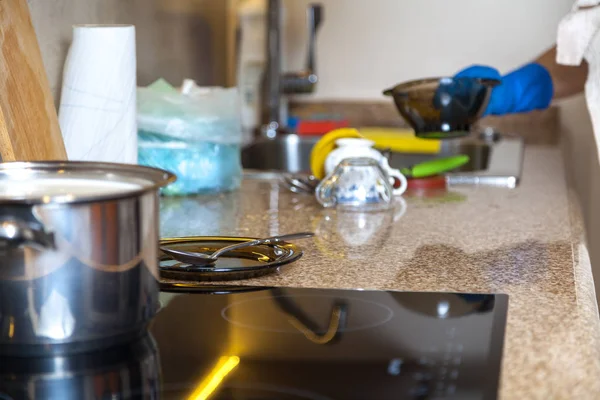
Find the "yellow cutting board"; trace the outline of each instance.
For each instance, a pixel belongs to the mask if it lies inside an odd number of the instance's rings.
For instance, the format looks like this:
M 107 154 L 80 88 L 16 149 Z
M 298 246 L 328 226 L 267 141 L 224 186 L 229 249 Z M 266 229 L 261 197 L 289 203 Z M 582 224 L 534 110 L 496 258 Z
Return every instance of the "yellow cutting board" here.
M 409 129 L 369 127 L 362 127 L 358 129 L 361 135 L 374 142 L 377 149 L 389 149 L 394 152 L 403 153 L 438 154 L 441 150 L 441 141 L 434 139 L 424 139 L 416 137 L 413 130 Z

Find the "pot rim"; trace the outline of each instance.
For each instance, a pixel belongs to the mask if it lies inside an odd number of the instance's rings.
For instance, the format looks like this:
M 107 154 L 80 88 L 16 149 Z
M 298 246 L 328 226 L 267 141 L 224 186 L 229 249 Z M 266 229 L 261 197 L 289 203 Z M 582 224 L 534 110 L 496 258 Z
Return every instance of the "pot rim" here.
M 93 177 L 97 179 L 116 176 L 128 177 L 139 180 L 140 188 L 126 191 L 97 195 L 87 195 L 70 197 L 60 196 L 51 197 L 47 196 L 31 198 L 22 197 L 8 198 L 0 198 L 0 205 L 24 205 L 59 204 L 63 205 L 92 203 L 97 202 L 118 200 L 138 196 L 161 188 L 177 180 L 176 175 L 168 171 L 156 168 L 132 164 L 107 163 L 103 162 L 69 161 L 33 161 L 29 162 L 17 161 L 0 163 L 0 181 L 4 180 L 6 176 L 10 176 L 11 172 L 21 172 L 26 171 L 27 175 L 35 176 L 36 171 L 43 174 L 54 173 L 67 177 L 69 175 L 61 175 L 67 172 L 93 172 Z M 108 179 L 115 182 L 124 183 L 131 183 L 124 179 Z

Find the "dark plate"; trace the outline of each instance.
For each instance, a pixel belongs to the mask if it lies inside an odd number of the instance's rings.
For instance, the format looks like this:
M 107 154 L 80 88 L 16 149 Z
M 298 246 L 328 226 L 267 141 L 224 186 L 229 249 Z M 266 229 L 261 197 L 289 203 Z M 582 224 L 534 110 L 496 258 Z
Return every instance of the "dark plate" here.
M 235 286 L 198 284 L 197 282 L 183 282 L 161 281 L 161 292 L 178 293 L 194 293 L 210 295 L 222 295 L 252 292 L 269 290 L 272 287 L 264 286 L 266 287 L 246 286 Z
M 159 262 L 161 281 L 161 288 L 171 287 L 175 282 L 165 282 L 164 279 L 179 281 L 220 281 L 237 280 L 254 278 L 276 272 L 282 266 L 297 260 L 303 255 L 302 251 L 294 244 L 285 242 L 277 244 L 252 246 L 233 251 L 219 258 L 213 266 L 197 267 L 173 260 L 161 252 L 159 256 Z M 181 250 L 210 254 L 223 247 L 240 242 L 254 240 L 254 238 L 226 237 L 201 237 L 166 238 L 160 241 L 160 246 Z

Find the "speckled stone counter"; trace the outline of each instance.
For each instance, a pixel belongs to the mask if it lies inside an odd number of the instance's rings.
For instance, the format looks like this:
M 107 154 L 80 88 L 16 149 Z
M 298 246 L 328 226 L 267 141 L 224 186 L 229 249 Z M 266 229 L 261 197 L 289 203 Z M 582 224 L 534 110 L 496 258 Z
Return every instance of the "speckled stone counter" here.
M 301 260 L 283 268 L 279 274 L 233 284 L 311 287 L 390 289 L 413 291 L 503 292 L 510 295 L 500 392 L 503 399 L 600 399 L 600 322 L 579 209 L 567 181 L 560 149 L 555 147 L 529 147 L 526 151 L 522 184 L 515 190 L 482 187 L 453 189 L 445 195 L 430 198 L 406 197 L 393 211 L 377 214 L 344 213 L 322 209 L 311 196 L 293 194 L 276 180 L 247 180 L 238 192 L 213 196 L 163 200 L 161 208 L 161 236 L 219 235 L 263 236 L 307 230 L 315 231 L 317 238 L 300 242 L 306 253 Z

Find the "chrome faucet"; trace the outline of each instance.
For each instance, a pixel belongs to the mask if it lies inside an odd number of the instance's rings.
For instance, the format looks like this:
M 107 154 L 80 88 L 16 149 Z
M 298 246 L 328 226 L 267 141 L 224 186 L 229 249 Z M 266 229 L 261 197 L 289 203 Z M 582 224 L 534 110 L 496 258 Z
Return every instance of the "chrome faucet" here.
M 287 123 L 281 120 L 281 96 L 289 94 L 304 94 L 314 92 L 318 79 L 315 69 L 315 46 L 316 34 L 323 18 L 323 8 L 321 4 L 310 4 L 307 9 L 308 37 L 308 46 L 307 65 L 304 71 L 289 73 L 281 73 L 281 0 L 268 0 L 267 33 L 266 37 L 267 55 L 267 62 L 265 74 L 263 81 L 261 120 L 262 124 L 260 129 L 261 133 L 269 138 L 274 138 L 279 134 L 289 132 L 286 128 Z

